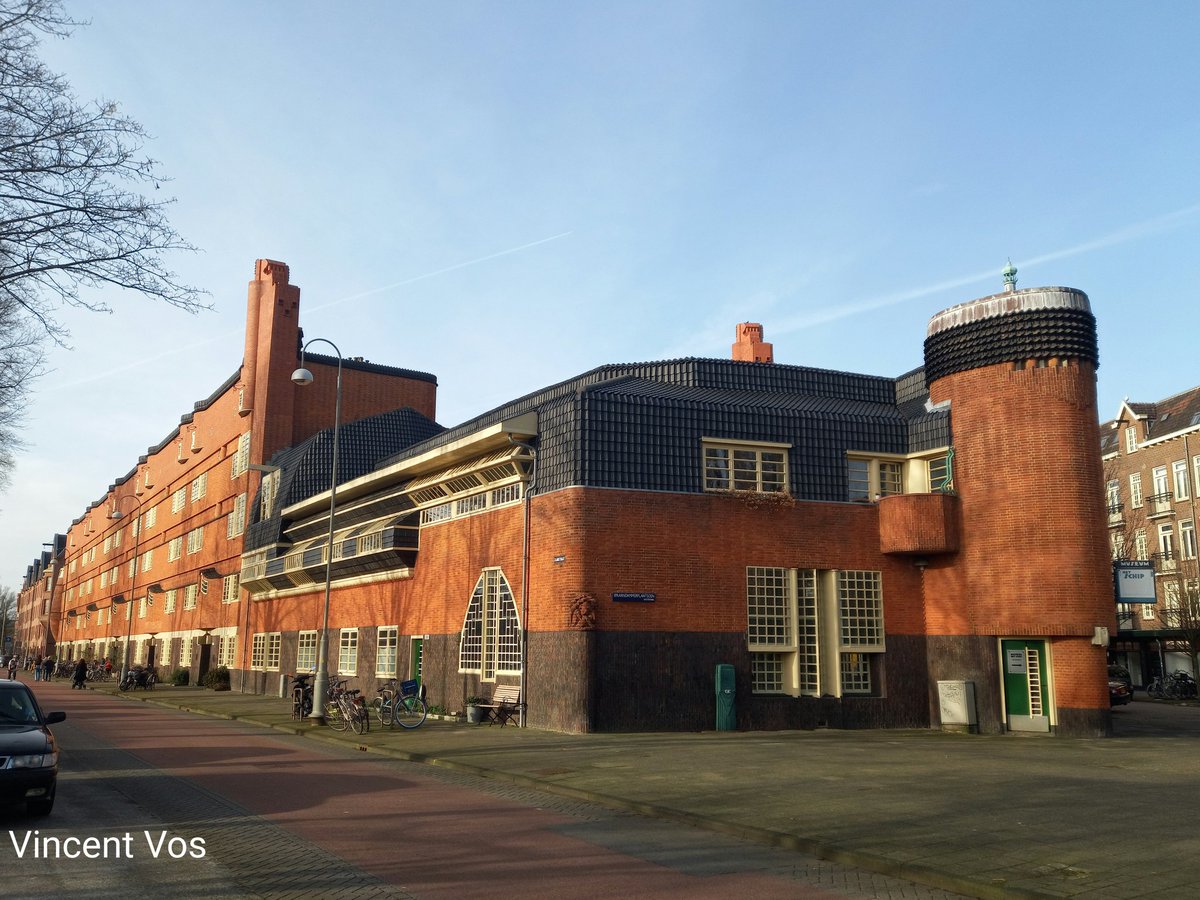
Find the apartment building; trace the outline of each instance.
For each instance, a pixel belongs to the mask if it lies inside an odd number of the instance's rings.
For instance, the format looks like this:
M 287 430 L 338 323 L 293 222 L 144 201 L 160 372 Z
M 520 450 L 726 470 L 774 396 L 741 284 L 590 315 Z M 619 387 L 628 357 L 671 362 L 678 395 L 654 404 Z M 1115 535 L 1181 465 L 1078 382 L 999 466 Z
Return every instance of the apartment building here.
M 72 655 L 131 632 L 138 657 L 192 669 L 218 661 L 232 669 L 234 689 L 274 693 L 288 673 L 314 668 L 324 631 L 330 672 L 368 690 L 391 676 L 418 678 L 429 703 L 451 711 L 503 684 L 519 688 L 528 725 L 565 731 L 698 730 L 714 727 L 717 666 L 730 667 L 737 728 L 933 727 L 1096 735 L 1110 730 L 1105 655 L 1115 620 L 1095 429 L 1096 329 L 1085 293 L 1069 288 L 1018 289 L 1011 270 L 1004 291 L 940 311 L 927 325 L 922 367 L 893 378 L 778 364 L 759 323 L 741 323 L 729 359 L 684 359 L 603 365 L 447 428 L 433 419 L 431 375 L 368 370 L 405 397 L 343 414 L 333 480 L 334 435 L 328 427 L 336 374 L 325 362 L 307 389 L 261 380 L 248 396 L 242 371 L 291 372 L 299 331 L 269 342 L 249 339 L 276 329 L 248 316 L 247 364 L 194 414 L 221 424 L 192 443 L 187 421 L 133 471 L 72 527 L 60 639 Z M 286 425 L 269 433 L 249 428 L 249 455 L 240 463 L 242 409 L 257 410 L 284 396 Z M 108 517 L 125 503 L 143 521 L 137 534 Z M 1033 536 L 1026 526 L 1031 519 L 1051 526 Z M 117 608 L 117 625 L 93 614 Z
M 1156 675 L 1181 669 L 1193 673 L 1192 655 L 1200 646 L 1200 603 L 1196 524 L 1198 520 L 1196 491 L 1200 481 L 1200 386 L 1156 402 L 1123 401 L 1113 418 L 1101 424 L 1099 437 L 1103 463 L 1103 482 L 1112 560 L 1150 561 L 1154 570 L 1155 603 L 1122 604 L 1118 609 L 1119 630 L 1111 647 L 1113 661 L 1128 667 L 1136 684 L 1146 684 Z

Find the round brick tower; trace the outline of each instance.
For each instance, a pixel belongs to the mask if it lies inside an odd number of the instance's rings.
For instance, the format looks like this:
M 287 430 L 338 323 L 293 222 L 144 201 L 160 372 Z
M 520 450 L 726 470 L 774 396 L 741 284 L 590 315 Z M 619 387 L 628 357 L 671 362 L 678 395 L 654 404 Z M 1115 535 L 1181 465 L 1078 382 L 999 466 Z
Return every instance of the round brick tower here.
M 1006 291 L 939 312 L 930 320 L 925 347 L 925 372 L 933 404 L 950 402 L 953 488 L 962 502 L 961 552 L 929 567 L 925 576 L 931 679 L 974 681 L 981 730 L 1015 730 L 1097 735 L 1111 730 L 1106 673 L 1107 632 L 1116 628 L 1098 441 L 1095 378 L 1098 356 L 1095 322 L 1085 293 L 1070 288 L 1050 287 L 1016 290 L 1014 268 L 1005 270 Z

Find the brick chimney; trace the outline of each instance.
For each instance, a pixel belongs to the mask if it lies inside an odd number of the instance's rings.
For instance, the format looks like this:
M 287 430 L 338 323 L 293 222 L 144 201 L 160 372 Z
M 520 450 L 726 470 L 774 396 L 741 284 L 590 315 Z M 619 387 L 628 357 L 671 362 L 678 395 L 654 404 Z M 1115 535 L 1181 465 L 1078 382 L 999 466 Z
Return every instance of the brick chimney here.
M 732 360 L 740 361 L 766 363 L 773 363 L 773 345 L 763 341 L 763 326 L 758 323 L 745 322 L 736 326 L 735 333 L 736 340 L 732 347 Z

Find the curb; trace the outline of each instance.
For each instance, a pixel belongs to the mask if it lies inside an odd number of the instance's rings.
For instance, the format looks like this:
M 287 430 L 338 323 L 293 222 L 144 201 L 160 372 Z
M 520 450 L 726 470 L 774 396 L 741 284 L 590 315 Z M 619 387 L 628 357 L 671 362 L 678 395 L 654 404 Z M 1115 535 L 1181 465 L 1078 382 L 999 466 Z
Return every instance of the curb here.
M 644 803 L 544 781 L 534 777 L 492 769 L 411 751 L 357 744 L 357 750 L 388 758 L 441 768 L 458 773 L 511 784 L 574 800 L 589 802 L 611 809 L 691 826 L 761 844 L 804 853 L 813 857 L 981 900 L 1062 898 L 1061 893 L 1009 887 L 1002 883 L 989 884 L 925 866 L 900 862 L 870 853 L 805 837 L 801 835 L 716 819 L 668 807 Z M 177 701 L 156 699 L 144 692 L 139 695 L 114 690 L 113 696 L 186 713 L 249 724 L 342 747 L 354 746 L 352 739 L 337 737 L 325 728 L 284 724 L 246 715 L 222 713 L 186 705 Z

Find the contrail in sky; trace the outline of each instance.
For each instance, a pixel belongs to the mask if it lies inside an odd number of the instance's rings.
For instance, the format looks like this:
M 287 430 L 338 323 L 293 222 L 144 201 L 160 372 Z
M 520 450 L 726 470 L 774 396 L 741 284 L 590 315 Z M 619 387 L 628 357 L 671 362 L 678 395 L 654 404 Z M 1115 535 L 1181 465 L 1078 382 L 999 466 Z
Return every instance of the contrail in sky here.
M 567 231 L 504 250 L 449 266 L 397 282 L 306 308 L 309 313 L 375 295 L 451 272 L 516 253 L 569 236 L 573 231 Z M 68 389 L 102 380 L 117 374 L 143 367 L 158 360 L 175 356 L 182 351 L 192 350 L 243 333 L 227 331 L 184 346 L 177 346 L 155 355 L 141 357 L 134 361 L 85 378 L 47 388 L 48 391 Z
M 921 287 L 805 314 L 771 326 L 772 333 L 790 333 L 799 329 L 838 320 L 861 313 L 895 305 L 911 300 L 966 286 L 995 278 L 995 269 L 957 277 Z M 1095 239 L 1069 247 L 1018 261 L 1022 267 L 1029 267 L 1051 261 L 1075 256 L 1096 250 L 1128 242 L 1156 232 L 1171 230 L 1185 223 L 1187 219 L 1200 211 L 1200 203 L 1134 224 Z

